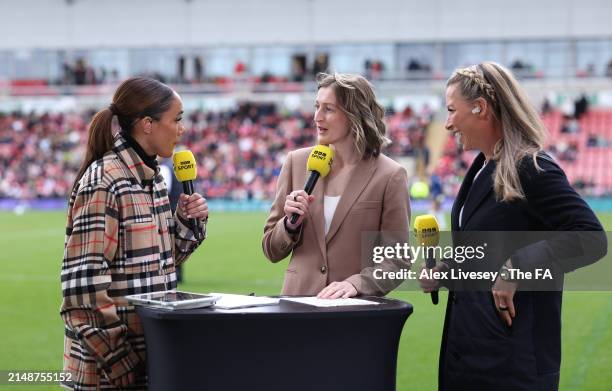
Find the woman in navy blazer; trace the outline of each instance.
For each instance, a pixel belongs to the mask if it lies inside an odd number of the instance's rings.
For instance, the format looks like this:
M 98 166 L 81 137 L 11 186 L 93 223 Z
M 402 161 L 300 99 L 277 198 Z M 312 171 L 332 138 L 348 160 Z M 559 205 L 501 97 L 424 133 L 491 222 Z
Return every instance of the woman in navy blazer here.
M 446 128 L 458 138 L 464 149 L 480 151 L 467 173 L 452 209 L 451 220 L 454 244 L 477 231 L 490 238 L 488 255 L 482 263 L 462 264 L 449 260 L 439 263 L 435 268 L 444 271 L 450 269 L 475 270 L 486 265 L 492 270 L 519 269 L 523 272 L 545 269 L 553 270 L 558 282 L 564 273 L 596 261 L 606 254 L 607 242 L 601 224 L 591 209 L 569 184 L 563 171 L 550 156 L 542 151 L 546 133 L 538 114 L 509 70 L 495 63 L 486 62 L 455 71 L 447 83 L 446 100 L 448 115 Z M 561 312 L 562 292 L 558 289 L 543 289 L 542 285 L 529 288 L 526 282 L 510 280 L 507 273 L 500 273 L 493 282 L 470 285 L 423 279 L 420 285 L 426 293 L 445 285 L 450 289 L 440 355 L 439 390 L 558 390 L 561 353 Z M 529 236 L 540 236 L 545 239 L 519 242 Z M 552 236 L 536 231 L 555 232 Z

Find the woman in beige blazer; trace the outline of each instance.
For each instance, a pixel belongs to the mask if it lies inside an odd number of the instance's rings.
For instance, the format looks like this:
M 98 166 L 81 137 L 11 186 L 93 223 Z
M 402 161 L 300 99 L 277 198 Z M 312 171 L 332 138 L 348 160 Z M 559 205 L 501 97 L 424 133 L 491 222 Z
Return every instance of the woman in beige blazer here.
M 404 241 L 408 241 L 410 212 L 406 169 L 381 153 L 382 147 L 390 141 L 385 136 L 384 109 L 377 101 L 371 84 L 362 76 L 342 74 L 320 74 L 318 78 L 318 90 L 315 103 L 315 121 L 319 144 L 330 145 L 334 150 L 334 157 L 329 176 L 319 179 L 311 196 L 302 190 L 308 174 L 305 164 L 313 147 L 296 150 L 289 153 L 283 165 L 277 184 L 277 193 L 264 229 L 263 250 L 266 257 L 274 263 L 292 255 L 286 272 L 282 291 L 283 295 L 317 295 L 321 298 L 344 298 L 360 295 L 384 295 L 401 281 L 379 280 L 380 274 L 373 272 L 375 266 L 389 271 L 410 266 L 409 261 L 400 259 L 377 265 L 373 264 L 371 248 L 367 245 L 374 232 L 383 232 Z M 292 213 L 300 214 L 296 224 L 290 223 Z

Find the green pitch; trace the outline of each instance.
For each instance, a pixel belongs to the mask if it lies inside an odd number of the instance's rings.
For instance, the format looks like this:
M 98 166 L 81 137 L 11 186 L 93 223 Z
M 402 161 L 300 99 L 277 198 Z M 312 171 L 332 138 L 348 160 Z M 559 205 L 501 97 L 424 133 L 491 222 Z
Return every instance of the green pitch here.
M 65 212 L 28 212 L 22 216 L 0 211 L 0 239 L 2 243 L 0 286 L 0 330 L 2 337 L 0 352 L 0 370 L 32 369 L 47 370 L 62 368 L 63 325 L 59 315 L 61 297 L 59 277 L 63 248 Z M 225 213 L 212 215 L 209 222 L 208 239 L 185 266 L 185 280 L 180 289 L 198 292 L 255 293 L 259 295 L 279 294 L 286 263 L 272 264 L 263 257 L 261 249 L 261 236 L 266 213 Z M 563 354 L 561 390 L 609 390 L 612 380 L 612 292 L 566 292 L 563 305 Z M 417 292 L 396 292 L 389 296 L 413 303 L 414 312 L 405 325 L 400 346 L 397 376 L 397 390 L 435 390 L 437 382 L 437 364 L 446 295 L 441 293 L 441 305 L 433 306 L 428 295 Z M 612 230 L 612 214 L 600 214 L 601 219 L 607 230 Z M 37 386 L 35 390 L 56 389 L 52 387 Z M 10 387 L 10 389 L 28 389 L 28 387 Z

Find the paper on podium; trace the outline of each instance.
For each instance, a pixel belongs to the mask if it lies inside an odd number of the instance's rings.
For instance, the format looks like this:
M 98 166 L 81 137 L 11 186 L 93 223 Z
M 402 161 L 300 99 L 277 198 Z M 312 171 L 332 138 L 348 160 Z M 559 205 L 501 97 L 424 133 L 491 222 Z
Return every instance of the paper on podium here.
M 320 299 L 316 297 L 297 297 L 293 298 L 282 298 L 282 300 L 290 301 L 304 304 L 319 307 L 327 307 L 350 306 L 374 305 L 378 305 L 381 303 L 360 299 L 349 298 L 331 299 Z
M 277 298 L 262 297 L 243 295 L 234 294 L 216 293 L 211 293 L 211 295 L 217 295 L 221 297 L 214 305 L 213 308 L 226 309 L 232 309 L 252 307 L 261 306 L 271 305 L 275 305 L 279 303 L 279 299 Z

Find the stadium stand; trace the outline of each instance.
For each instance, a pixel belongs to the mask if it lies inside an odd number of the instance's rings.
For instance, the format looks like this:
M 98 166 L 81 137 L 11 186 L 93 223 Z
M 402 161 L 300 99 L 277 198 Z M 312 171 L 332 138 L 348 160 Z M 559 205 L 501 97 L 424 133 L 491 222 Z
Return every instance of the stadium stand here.
M 193 151 L 199 161 L 198 188 L 211 199 L 244 200 L 265 200 L 274 197 L 276 179 L 287 151 L 316 143 L 312 112 L 283 111 L 273 104 L 245 103 L 232 110 L 211 112 L 193 111 L 186 116 L 185 123 L 188 130 L 182 140 L 185 147 Z M 65 197 L 68 193 L 81 159 L 88 121 L 93 115 L 92 110 L 78 113 L 60 113 L 26 114 L 18 112 L 0 113 L 0 198 L 27 199 Z M 591 109 L 578 120 L 563 115 L 560 111 L 551 110 L 541 116 L 550 133 L 548 150 L 555 155 L 566 172 L 571 183 L 582 193 L 589 196 L 604 196 L 612 194 L 612 171 L 607 169 L 608 159 L 612 152 L 612 111 Z M 386 153 L 396 158 L 413 157 L 427 159 L 429 155 L 425 142 L 433 114 L 426 108 L 417 114 L 409 107 L 400 112 L 388 111 L 387 122 L 391 141 Z M 451 197 L 455 195 L 464 173 L 476 153 L 463 153 L 453 138 L 448 136 L 431 172 L 442 194 Z
M 610 195 L 612 187 L 612 172 L 609 168 L 609 161 L 612 151 L 612 111 L 606 110 L 590 110 L 578 120 L 564 118 L 561 112 L 555 111 L 549 112 L 543 116 L 543 120 L 550 133 L 550 139 L 549 149 L 557 158 L 564 169 L 571 183 L 586 195 L 595 196 L 605 196 Z M 574 128 L 568 131 L 567 121 L 574 122 Z
M 186 116 L 185 125 L 188 130 L 182 138 L 183 145 L 194 152 L 199 164 L 197 185 L 200 191 L 208 197 L 233 200 L 272 199 L 275 192 L 275 181 L 285 156 L 289 150 L 316 144 L 312 112 L 281 112 L 273 104 L 242 104 L 235 110 L 212 112 L 193 111 Z M 41 115 L 16 112 L 0 114 L 0 198 L 32 199 L 39 198 L 62 198 L 68 194 L 81 160 L 83 147 L 87 139 L 87 124 L 94 112 L 87 111 L 80 113 L 55 114 L 47 113 Z M 389 136 L 394 142 L 388 147 L 388 153 L 394 156 L 411 156 L 424 149 L 425 133 L 430 120 L 429 112 L 417 115 L 410 108 L 398 113 L 390 112 L 388 118 Z

